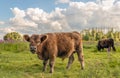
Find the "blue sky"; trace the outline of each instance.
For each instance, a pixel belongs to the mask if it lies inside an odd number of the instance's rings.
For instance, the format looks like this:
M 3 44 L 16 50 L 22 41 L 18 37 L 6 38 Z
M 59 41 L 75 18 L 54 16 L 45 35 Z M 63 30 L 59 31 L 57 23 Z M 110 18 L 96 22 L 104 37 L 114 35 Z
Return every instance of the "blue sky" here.
M 12 16 L 12 13 L 10 9 L 11 8 L 17 7 L 21 9 L 34 8 L 39 7 L 37 8 L 41 8 L 47 11 L 53 10 L 52 9 L 56 6 L 54 4 L 54 0 L 46 0 L 48 1 L 44 0 L 1 0 L 0 3 L 0 11 L 1 9 L 0 18 L 1 20 L 5 20 Z
M 56 8 L 54 7 L 59 7 L 64 8 L 68 6 L 65 4 L 55 4 L 55 1 L 57 0 L 1 0 L 0 3 L 0 12 L 1 10 L 0 16 L 0 20 L 4 20 L 2 21 L 6 20 L 10 19 L 9 18 L 13 16 L 13 15 L 10 9 L 11 8 L 17 7 L 24 10 L 24 9 L 31 8 L 40 8 L 47 12 L 50 12 Z M 82 1 L 83 2 L 94 1 L 96 0 L 71 0 L 74 1 Z

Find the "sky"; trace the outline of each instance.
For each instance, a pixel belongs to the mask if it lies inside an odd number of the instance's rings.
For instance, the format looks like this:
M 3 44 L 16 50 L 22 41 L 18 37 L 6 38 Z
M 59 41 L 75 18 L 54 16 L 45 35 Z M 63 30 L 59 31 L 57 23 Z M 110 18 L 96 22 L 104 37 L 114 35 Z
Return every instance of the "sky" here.
M 117 29 L 118 31 L 120 28 L 120 0 L 1 0 L 0 3 L 0 38 L 2 38 L 6 33 L 13 32 L 18 32 L 22 34 L 40 34 L 50 32 L 59 32 L 76 31 L 74 30 L 78 31 L 89 28 L 108 28 L 113 27 Z

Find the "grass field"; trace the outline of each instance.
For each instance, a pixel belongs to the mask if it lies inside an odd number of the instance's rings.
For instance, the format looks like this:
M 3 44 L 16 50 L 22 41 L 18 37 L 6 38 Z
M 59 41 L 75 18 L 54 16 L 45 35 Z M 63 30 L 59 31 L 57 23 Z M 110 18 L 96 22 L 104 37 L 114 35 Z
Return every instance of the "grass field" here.
M 28 44 L 26 43 L 0 43 L 0 78 L 120 78 L 120 43 L 118 42 L 115 43 L 117 51 L 115 52 L 110 52 L 110 54 L 107 53 L 105 49 L 103 52 L 98 52 L 96 49 L 96 42 L 84 42 L 84 53 L 85 65 L 85 69 L 83 70 L 80 69 L 80 64 L 79 62 L 76 53 L 75 56 L 76 57 L 71 67 L 68 71 L 66 68 L 66 66 L 68 59 L 66 59 L 63 61 L 59 58 L 56 59 L 55 66 L 55 70 L 53 74 L 49 74 L 49 65 L 46 72 L 42 72 L 42 61 L 38 59 L 36 55 L 30 53 L 29 51 Z

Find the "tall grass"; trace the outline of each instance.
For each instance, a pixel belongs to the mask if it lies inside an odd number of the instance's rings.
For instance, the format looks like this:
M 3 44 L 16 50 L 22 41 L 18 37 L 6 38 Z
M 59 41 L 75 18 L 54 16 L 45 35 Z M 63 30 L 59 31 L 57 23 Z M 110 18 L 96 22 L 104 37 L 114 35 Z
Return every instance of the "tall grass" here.
M 27 42 L 19 41 L 20 42 L 16 41 L 11 41 L 13 42 L 9 41 L 5 42 L 6 41 L 0 43 L 0 49 L 3 51 L 8 51 L 17 52 L 28 51 L 29 49 L 29 47 Z
M 17 43 L 0 43 L 0 78 L 36 78 L 120 78 L 120 47 L 118 41 L 117 43 L 118 45 L 116 46 L 117 50 L 116 52 L 111 51 L 109 55 L 108 54 L 105 49 L 103 52 L 98 52 L 96 49 L 96 42 L 84 42 L 84 51 L 85 65 L 85 69 L 83 70 L 80 69 L 80 64 L 78 60 L 76 53 L 75 55 L 75 60 L 72 65 L 70 69 L 68 70 L 66 69 L 66 65 L 68 61 L 68 59 L 66 59 L 63 61 L 59 58 L 56 59 L 55 66 L 55 70 L 53 74 L 49 74 L 49 65 L 46 72 L 42 72 L 42 61 L 38 59 L 36 55 L 31 54 L 29 51 L 28 43 L 24 42 Z

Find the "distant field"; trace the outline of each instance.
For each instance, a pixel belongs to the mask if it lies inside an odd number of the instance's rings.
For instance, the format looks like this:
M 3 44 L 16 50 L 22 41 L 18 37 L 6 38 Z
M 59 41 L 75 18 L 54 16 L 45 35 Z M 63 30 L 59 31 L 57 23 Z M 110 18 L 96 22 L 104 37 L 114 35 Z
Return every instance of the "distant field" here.
M 17 43 L 0 43 L 0 78 L 120 78 L 120 42 L 116 42 L 115 44 L 117 51 L 115 52 L 110 52 L 110 54 L 107 53 L 105 49 L 103 52 L 98 52 L 96 49 L 96 42 L 84 42 L 84 51 L 85 65 L 85 69 L 83 70 L 80 69 L 80 64 L 78 60 L 77 55 L 74 56 L 76 57 L 71 67 L 68 71 L 66 68 L 66 66 L 68 59 L 66 59 L 63 61 L 59 58 L 56 59 L 55 68 L 55 70 L 53 74 L 49 74 L 49 65 L 46 72 L 42 72 L 42 61 L 37 58 L 36 55 L 31 54 L 29 51 L 28 44 L 23 42 Z

